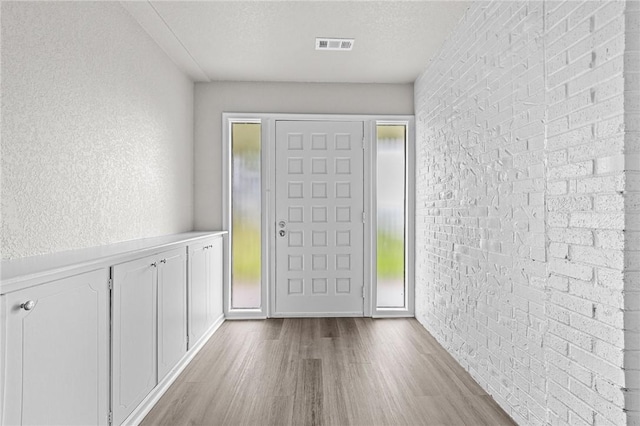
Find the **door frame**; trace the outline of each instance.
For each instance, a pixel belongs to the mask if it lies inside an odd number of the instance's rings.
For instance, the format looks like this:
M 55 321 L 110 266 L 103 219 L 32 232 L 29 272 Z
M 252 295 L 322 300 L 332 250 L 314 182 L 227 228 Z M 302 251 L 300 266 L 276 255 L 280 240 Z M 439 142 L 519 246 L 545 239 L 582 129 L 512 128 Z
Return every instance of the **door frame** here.
M 241 113 L 224 112 L 222 116 L 222 143 L 223 165 L 222 172 L 223 194 L 223 227 L 230 232 L 225 249 L 224 292 L 224 311 L 226 319 L 256 319 L 274 317 L 275 295 L 271 283 L 275 282 L 275 237 L 276 230 L 275 215 L 275 177 L 274 167 L 275 161 L 276 121 L 335 121 L 364 122 L 364 210 L 365 214 L 364 233 L 364 294 L 363 317 L 414 317 L 415 249 L 415 128 L 414 115 L 380 115 Z M 231 244 L 232 240 L 231 191 L 231 126 L 235 123 L 260 123 L 261 127 L 262 223 L 261 249 L 262 253 L 261 307 L 256 309 L 233 309 L 231 303 Z M 375 259 L 376 225 L 375 221 L 376 201 L 375 196 L 376 132 L 377 124 L 402 124 L 406 126 L 406 213 L 405 279 L 406 291 L 404 308 L 377 308 L 376 292 Z

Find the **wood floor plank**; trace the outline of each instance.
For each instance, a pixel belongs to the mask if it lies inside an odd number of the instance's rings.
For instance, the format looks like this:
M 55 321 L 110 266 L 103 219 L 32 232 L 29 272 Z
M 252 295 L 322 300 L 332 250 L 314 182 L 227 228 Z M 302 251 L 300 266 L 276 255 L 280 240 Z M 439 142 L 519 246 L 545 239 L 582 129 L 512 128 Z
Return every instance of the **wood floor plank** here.
M 294 397 L 277 396 L 267 399 L 271 400 L 268 421 L 265 423 L 270 426 L 287 426 L 292 424 L 294 401 Z M 258 424 L 263 424 L 262 422 Z
M 323 387 L 322 360 L 318 359 L 302 359 L 300 362 L 297 386 L 294 402 L 293 418 L 292 423 L 296 425 L 300 425 L 319 426 L 324 424 L 323 419 Z
M 320 318 L 320 336 L 327 338 L 334 338 L 340 336 L 338 325 L 338 318 Z
M 514 425 L 513 421 L 497 404 L 415 319 L 327 318 L 302 318 L 225 322 L 144 419 L 141 425 L 290 425 L 294 426 L 319 425 L 349 426 L 354 425 Z
M 415 400 L 421 416 L 423 420 L 420 424 L 424 424 L 429 426 L 452 425 L 464 425 L 465 423 L 458 413 L 454 403 L 447 397 L 443 396 L 427 396 L 425 397 L 419 397 Z
M 285 319 L 281 318 L 275 318 L 270 320 L 265 323 L 264 331 L 262 333 L 264 340 L 272 340 L 279 339 L 281 335 L 282 330 Z
M 324 413 L 323 422 L 327 425 L 344 425 L 349 424 L 349 419 L 346 400 L 347 392 L 345 388 L 344 378 L 347 373 L 347 368 L 350 363 L 350 353 L 346 348 L 344 337 L 329 339 L 322 339 L 322 344 L 321 358 L 323 361 L 323 399 Z
M 199 417 L 193 415 L 198 411 L 203 412 L 204 403 L 203 399 L 206 397 L 206 393 L 201 391 L 200 387 L 200 383 L 182 382 L 171 387 L 162 398 L 162 404 L 158 404 L 146 417 L 142 423 L 143 426 L 148 425 L 185 425 L 194 424 L 193 419 Z

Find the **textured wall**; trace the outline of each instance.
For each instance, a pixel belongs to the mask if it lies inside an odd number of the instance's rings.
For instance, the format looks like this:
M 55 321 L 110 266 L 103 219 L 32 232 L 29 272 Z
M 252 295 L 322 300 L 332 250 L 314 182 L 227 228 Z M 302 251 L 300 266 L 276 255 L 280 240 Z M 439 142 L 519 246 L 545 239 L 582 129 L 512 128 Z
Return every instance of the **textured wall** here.
M 624 286 L 625 310 L 625 375 L 626 387 L 629 391 L 626 397 L 629 424 L 640 425 L 640 1 L 627 1 L 625 18 L 625 53 L 626 59 L 624 64 L 625 114 L 625 168 L 626 172 L 625 203 L 625 282 Z
M 98 245 L 131 239 L 192 230 L 193 176 L 193 85 L 175 66 L 117 2 L 2 2 L 2 146 L 2 257 L 6 259 Z
M 415 83 L 417 142 L 417 242 L 416 315 L 423 325 L 443 344 L 516 421 L 522 424 L 625 424 L 624 320 L 636 320 L 630 311 L 625 317 L 624 278 L 625 261 L 638 265 L 629 254 L 635 237 L 628 238 L 625 256 L 625 205 L 625 176 L 629 182 L 630 145 L 638 149 L 637 138 L 625 131 L 625 100 L 629 111 L 638 104 L 625 94 L 625 80 L 638 82 L 623 66 L 637 55 L 625 49 L 625 1 L 555 2 L 526 1 L 520 2 L 475 2 L 441 52 Z M 636 276 L 629 275 L 628 286 L 637 286 Z M 627 214 L 627 229 L 634 216 Z
M 413 114 L 413 84 L 324 84 L 302 83 L 257 83 L 215 82 L 196 84 L 195 95 L 195 198 L 194 221 L 196 230 L 219 229 L 222 225 L 222 130 L 222 112 L 269 113 L 330 114 Z
M 546 16 L 547 118 L 547 230 L 549 253 L 546 312 L 548 320 L 548 331 L 545 337 L 549 396 L 547 400 L 551 419 L 571 423 L 624 424 L 626 419 L 623 411 L 625 382 L 623 365 L 624 333 L 623 329 L 624 207 L 624 80 L 623 73 L 625 32 L 624 2 L 548 3 Z

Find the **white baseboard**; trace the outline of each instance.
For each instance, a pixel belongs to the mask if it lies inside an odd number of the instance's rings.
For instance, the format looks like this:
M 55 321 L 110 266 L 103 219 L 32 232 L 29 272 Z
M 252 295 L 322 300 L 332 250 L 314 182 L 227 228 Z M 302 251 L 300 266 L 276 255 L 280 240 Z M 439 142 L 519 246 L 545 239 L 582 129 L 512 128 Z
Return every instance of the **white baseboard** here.
M 295 313 L 273 313 L 271 318 L 302 318 L 317 317 L 321 318 L 330 317 L 364 317 L 362 312 L 345 312 L 341 313 L 329 312 L 319 312 L 313 313 L 299 312 Z
M 413 313 L 408 311 L 398 310 L 397 311 L 391 310 L 386 311 L 384 310 L 377 310 L 373 312 L 372 318 L 410 318 L 415 317 Z
M 195 356 L 202 348 L 219 328 L 225 320 L 224 315 L 221 315 L 212 325 L 208 331 L 203 336 L 194 347 L 189 350 L 177 364 L 151 392 L 147 396 L 131 414 L 123 421 L 122 425 L 127 425 L 136 426 L 140 424 L 144 418 L 151 410 Z

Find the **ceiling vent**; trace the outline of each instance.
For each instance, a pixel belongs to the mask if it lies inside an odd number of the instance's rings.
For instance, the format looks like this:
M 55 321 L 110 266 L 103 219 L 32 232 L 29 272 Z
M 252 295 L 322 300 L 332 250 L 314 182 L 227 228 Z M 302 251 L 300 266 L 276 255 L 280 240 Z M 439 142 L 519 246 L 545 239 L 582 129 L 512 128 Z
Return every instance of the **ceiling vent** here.
M 349 51 L 353 49 L 354 39 L 334 38 L 316 38 L 316 50 L 324 50 L 345 51 Z

